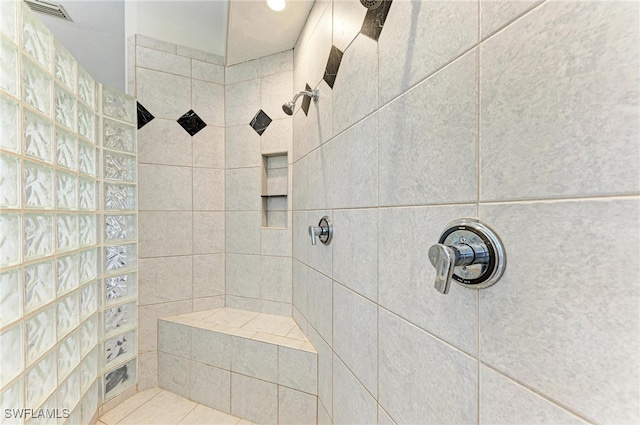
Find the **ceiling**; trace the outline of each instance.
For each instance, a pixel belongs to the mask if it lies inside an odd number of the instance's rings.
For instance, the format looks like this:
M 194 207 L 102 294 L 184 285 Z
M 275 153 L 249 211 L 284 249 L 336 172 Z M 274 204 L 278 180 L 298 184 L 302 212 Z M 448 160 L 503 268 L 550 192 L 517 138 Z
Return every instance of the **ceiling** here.
M 127 38 L 136 33 L 209 52 L 225 57 L 227 65 L 235 64 L 293 48 L 315 0 L 287 0 L 287 5 L 283 11 L 276 12 L 267 7 L 266 0 L 217 0 L 201 1 L 165 0 L 126 0 L 125 5 L 125 30 Z

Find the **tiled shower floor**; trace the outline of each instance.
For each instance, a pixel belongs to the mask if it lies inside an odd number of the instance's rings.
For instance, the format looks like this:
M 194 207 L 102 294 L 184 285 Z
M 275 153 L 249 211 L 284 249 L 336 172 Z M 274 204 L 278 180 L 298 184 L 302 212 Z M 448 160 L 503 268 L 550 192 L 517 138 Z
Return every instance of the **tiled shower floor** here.
M 136 394 L 111 410 L 103 415 L 96 425 L 233 425 L 253 425 L 252 422 L 230 415 L 186 399 L 165 390 L 154 388 Z

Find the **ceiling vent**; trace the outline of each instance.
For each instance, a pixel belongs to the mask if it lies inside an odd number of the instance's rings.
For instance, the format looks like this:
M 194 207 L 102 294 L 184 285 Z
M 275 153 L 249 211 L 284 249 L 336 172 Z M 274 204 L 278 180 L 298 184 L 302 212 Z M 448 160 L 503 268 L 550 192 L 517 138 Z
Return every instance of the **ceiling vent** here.
M 33 11 L 53 16 L 64 19 L 69 21 L 73 21 L 68 13 L 62 6 L 61 4 L 57 3 L 50 2 L 43 0 L 25 0 L 25 1 Z

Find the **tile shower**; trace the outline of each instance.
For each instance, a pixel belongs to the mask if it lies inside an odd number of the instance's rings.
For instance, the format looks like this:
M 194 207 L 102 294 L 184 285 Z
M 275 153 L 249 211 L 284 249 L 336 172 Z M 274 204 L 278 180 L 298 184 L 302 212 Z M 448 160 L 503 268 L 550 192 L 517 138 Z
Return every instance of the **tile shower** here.
M 35 224 L 52 222 L 50 255 L 10 247 L 22 234 L 0 240 L 2 349 L 15 343 L 27 347 L 15 367 L 1 369 L 2 402 L 56 406 L 77 401 L 70 423 L 89 421 L 99 405 L 104 413 L 138 391 L 160 387 L 216 409 L 262 423 L 634 423 L 640 420 L 638 285 L 640 247 L 639 93 L 639 4 L 630 2 L 474 1 L 439 2 L 391 1 L 370 12 L 357 1 L 317 0 L 293 50 L 227 67 L 219 56 L 139 35 L 129 40 L 129 92 L 139 100 L 137 142 L 131 116 L 113 116 L 101 102 L 88 102 L 80 86 L 82 71 L 77 64 L 78 92 L 61 66 L 64 48 L 54 44 L 49 62 L 39 65 L 39 50 L 18 37 L 18 26 L 2 18 L 2 236 L 19 227 L 28 239 Z M 495 286 L 477 292 L 454 284 L 447 296 L 435 291 L 427 252 L 450 220 L 477 216 L 494 227 L 504 241 L 508 257 L 505 275 Z M 78 152 L 95 152 L 96 161 L 68 161 L 65 138 L 55 138 L 49 149 L 5 141 L 21 139 L 7 112 L 18 105 L 25 127 L 42 125 L 68 132 Z M 124 277 L 137 284 L 138 321 L 112 330 L 111 313 L 129 313 L 137 298 L 106 299 L 107 279 Z M 94 276 L 70 285 L 41 285 L 36 278 L 52 269 L 54 283 L 69 261 L 87 265 L 86 254 L 101 249 Z M 139 205 L 118 204 L 129 212 L 109 211 L 104 195 L 111 186 L 139 191 Z M 332 244 L 312 246 L 306 229 L 325 215 L 332 219 L 335 234 Z M 28 332 L 60 312 L 74 321 L 52 325 L 65 339 L 38 332 L 40 349 L 31 350 Z M 139 226 L 138 270 L 102 271 L 111 260 L 135 261 L 121 250 L 136 243 L 135 226 Z M 320 89 L 320 102 L 301 101 L 291 118 L 280 107 L 300 90 Z M 41 75 L 49 78 L 49 106 L 22 90 Z M 42 190 L 23 190 L 19 182 L 39 181 L 44 174 L 56 188 L 46 207 Z M 110 362 L 111 346 L 123 337 L 135 350 Z M 96 123 L 74 126 L 66 105 L 76 105 L 79 119 L 95 113 Z M 95 96 L 119 96 L 129 114 L 135 101 L 95 84 Z M 95 220 L 97 235 L 65 232 L 68 227 L 89 228 L 82 220 Z M 107 134 L 130 134 L 130 145 L 109 145 Z M 43 376 L 37 371 L 57 357 L 58 377 Z M 84 191 L 93 184 L 102 193 L 90 208 Z M 104 394 L 111 372 L 127 381 Z M 99 339 L 86 340 L 88 326 L 100 326 Z M 617 257 L 621 245 L 629 250 L 624 269 Z M 122 240 L 108 237 L 111 216 L 114 235 L 129 228 Z M 26 286 L 50 291 L 31 298 Z M 310 377 L 289 376 L 292 370 L 313 371 Z M 59 190 L 74 180 L 79 192 Z M 89 126 L 98 130 L 93 143 Z
M 57 423 L 89 423 L 95 418 L 101 404 L 136 384 L 137 250 L 136 160 L 135 99 L 96 83 L 22 2 L 2 1 L 1 6 L 1 106 L 2 118 L 0 154 L 0 225 L 2 236 L 0 240 L 0 347 L 2 351 L 0 378 L 3 423 L 22 423 L 23 409 L 49 409 L 29 423 Z M 15 409 L 8 417 L 5 407 Z

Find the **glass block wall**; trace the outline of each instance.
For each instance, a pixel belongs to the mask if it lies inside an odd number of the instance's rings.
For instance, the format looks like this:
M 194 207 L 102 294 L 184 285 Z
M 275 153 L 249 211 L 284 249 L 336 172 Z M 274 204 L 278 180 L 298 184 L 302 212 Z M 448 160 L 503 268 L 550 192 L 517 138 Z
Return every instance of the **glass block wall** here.
M 100 404 L 136 384 L 137 243 L 135 99 L 97 84 L 39 21 L 23 2 L 2 0 L 0 4 L 0 383 L 1 423 L 90 423 Z M 33 413 L 56 417 L 29 421 L 30 412 L 4 409 L 35 409 Z

